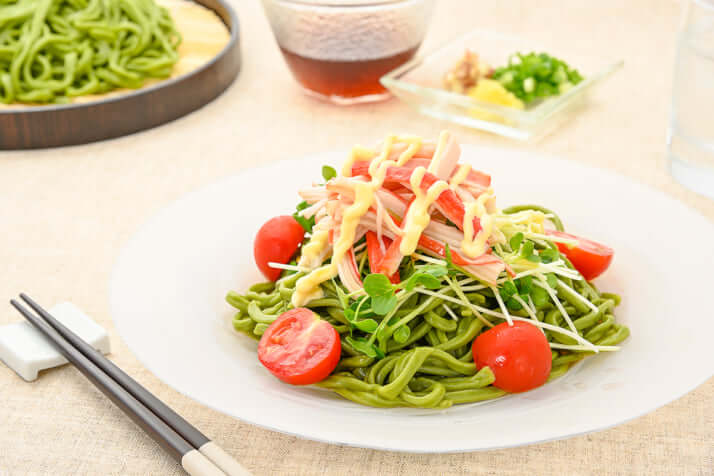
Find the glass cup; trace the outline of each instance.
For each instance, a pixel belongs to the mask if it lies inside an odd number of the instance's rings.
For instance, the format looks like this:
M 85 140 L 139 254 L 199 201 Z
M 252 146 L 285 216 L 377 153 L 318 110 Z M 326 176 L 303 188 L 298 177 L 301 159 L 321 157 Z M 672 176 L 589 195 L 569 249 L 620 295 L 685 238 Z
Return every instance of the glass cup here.
M 434 0 L 372 0 L 263 0 L 263 6 L 275 37 L 287 64 L 296 79 L 308 94 L 342 105 L 382 100 L 390 96 L 379 81 L 381 76 L 410 60 L 418 49 L 425 35 Z
M 714 0 L 688 0 L 683 25 L 679 34 L 674 74 L 672 112 L 667 144 L 670 169 L 673 177 L 683 185 L 698 193 L 714 198 Z

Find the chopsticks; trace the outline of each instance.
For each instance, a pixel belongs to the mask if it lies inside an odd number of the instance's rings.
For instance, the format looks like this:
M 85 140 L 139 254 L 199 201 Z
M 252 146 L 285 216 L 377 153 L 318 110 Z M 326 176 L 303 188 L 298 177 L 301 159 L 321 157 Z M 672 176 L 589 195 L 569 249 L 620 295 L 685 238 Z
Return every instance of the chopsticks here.
M 55 346 L 58 351 L 150 436 L 192 476 L 247 476 L 251 474 L 226 452 L 105 357 L 58 321 L 28 296 L 21 292 L 20 298 L 35 311 L 39 316 L 32 313 L 19 302 L 13 299 L 9 302 Z

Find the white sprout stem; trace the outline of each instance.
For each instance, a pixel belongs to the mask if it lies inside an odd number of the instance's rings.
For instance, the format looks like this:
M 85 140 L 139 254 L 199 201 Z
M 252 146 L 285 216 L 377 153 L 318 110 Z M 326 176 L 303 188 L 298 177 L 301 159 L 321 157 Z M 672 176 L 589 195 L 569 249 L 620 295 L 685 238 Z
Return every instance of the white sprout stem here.
M 531 308 L 535 310 L 536 308 L 530 295 L 529 293 L 528 298 L 528 302 Z M 537 311 L 533 316 L 533 318 L 536 322 L 540 322 L 537 316 Z M 545 334 L 545 332 L 541 327 L 540 329 L 543 334 Z
M 443 260 L 441 260 L 434 258 L 419 253 L 415 253 L 411 255 L 415 257 L 416 257 L 426 262 L 439 265 L 446 266 L 447 262 Z
M 512 316 L 512 320 L 528 322 L 538 327 L 565 335 L 574 339 L 581 343 L 586 350 L 592 351 L 596 346 L 591 343 L 578 334 L 570 331 L 566 329 L 543 322 L 539 321 L 532 322 L 534 321 L 529 318 L 524 318 L 517 316 Z M 597 353 L 597 349 L 593 351 Z
M 580 274 L 576 271 L 569 268 L 565 266 L 565 262 L 559 259 L 551 263 L 539 263 L 534 269 L 541 271 L 549 272 L 553 272 L 570 278 L 579 280 L 582 279 Z M 520 265 L 516 264 L 514 266 L 518 267 Z
M 311 270 L 307 268 L 302 267 L 293 265 L 279 263 L 273 262 L 268 262 L 268 266 L 272 268 L 292 271 L 299 272 L 310 272 Z
M 572 279 L 578 280 L 582 279 L 580 275 L 570 271 L 568 268 L 554 267 L 543 264 L 539 265 L 539 266 L 519 272 L 512 278 L 506 277 L 497 280 L 497 284 L 500 284 L 511 279 L 518 279 L 526 276 L 544 272 L 551 272 Z M 511 265 L 517 267 L 519 265 Z M 561 261 L 560 263 L 565 264 Z
M 480 284 L 476 285 L 466 286 L 461 286 L 461 289 L 466 292 L 473 291 L 477 291 L 485 289 L 489 288 L 488 287 L 488 286 Z
M 445 280 L 463 302 L 470 303 L 470 302 L 466 297 L 462 290 L 451 280 L 450 280 L 448 276 L 445 276 Z M 483 317 L 480 312 L 478 312 L 474 309 L 472 309 L 477 318 L 490 327 L 493 327 L 493 324 Z
M 474 279 L 469 277 L 457 282 L 457 284 L 462 287 L 462 290 L 465 284 L 469 284 L 477 280 Z
M 558 279 L 558 283 L 562 286 L 568 290 L 580 301 L 586 305 L 595 312 L 598 312 L 598 308 L 590 301 L 576 291 L 572 288 L 562 281 Z
M 566 238 L 553 235 L 549 235 L 528 231 L 523 232 L 524 237 L 543 240 L 546 241 L 561 243 L 572 246 L 577 246 L 579 241 L 572 239 Z
M 549 343 L 551 348 L 563 350 L 588 351 L 592 350 L 590 347 L 581 345 L 571 345 L 556 343 Z M 616 351 L 620 350 L 620 346 L 595 345 L 595 348 L 599 351 Z
M 440 298 L 446 301 L 465 306 L 471 309 L 472 311 L 489 315 L 503 319 L 505 319 L 505 317 L 502 313 L 485 308 L 474 304 L 467 300 L 465 301 L 437 292 L 431 291 L 421 287 L 416 289 L 416 291 L 423 294 Z M 492 327 L 493 323 L 489 323 L 490 327 Z
M 595 346 L 578 334 L 570 331 L 561 327 L 551 325 L 547 323 L 539 321 L 534 321 L 529 318 L 524 318 L 517 316 L 511 316 L 512 320 L 528 322 L 542 329 L 553 331 L 574 339 L 582 344 L 588 350 L 592 350 Z M 505 315 L 499 312 L 478 306 L 468 301 L 464 302 L 458 299 L 436 292 L 420 287 L 414 291 L 427 295 L 437 297 L 449 302 L 468 307 L 473 310 L 502 319 L 506 319 Z M 494 325 L 490 324 L 491 328 Z
M 544 284 L 534 280 L 534 284 L 542 288 L 547 292 L 566 321 L 570 329 L 574 334 L 579 336 L 577 329 L 576 329 L 572 320 L 565 309 L 562 304 L 548 284 L 546 278 L 541 275 L 536 276 L 542 281 L 546 283 Z M 583 345 L 589 346 L 590 349 L 597 353 L 598 352 L 595 345 L 585 340 L 586 344 Z
M 514 294 L 512 297 L 523 307 L 531 318 L 537 321 L 539 321 L 538 320 L 535 313 L 531 308 L 518 294 Z
M 454 312 L 444 303 L 442 303 L 442 305 L 446 311 L 454 321 L 458 321 L 458 318 Z
M 366 247 L 366 242 L 363 242 L 363 243 L 359 245 L 354 247 L 353 252 L 354 250 L 355 255 L 361 251 Z
M 513 321 L 509 313 L 508 312 L 504 302 L 503 301 L 497 288 L 495 287 L 490 287 L 493 292 L 498 303 L 500 308 L 504 314 L 509 326 L 513 326 Z

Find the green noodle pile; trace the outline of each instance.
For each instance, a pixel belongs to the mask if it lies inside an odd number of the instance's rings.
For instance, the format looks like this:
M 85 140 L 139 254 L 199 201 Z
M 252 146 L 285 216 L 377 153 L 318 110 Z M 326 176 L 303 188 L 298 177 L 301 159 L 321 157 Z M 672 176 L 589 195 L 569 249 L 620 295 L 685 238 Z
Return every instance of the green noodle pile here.
M 140 88 L 147 78 L 165 78 L 170 76 L 172 68 L 178 59 L 177 49 L 181 38 L 167 10 L 151 0 L 0 0 L 0 102 L 48 103 L 69 101 L 72 97 L 106 92 L 119 88 Z
M 493 386 L 494 376 L 488 366 L 477 371 L 470 348 L 476 336 L 489 328 L 483 320 L 496 324 L 504 322 L 501 307 L 491 287 L 482 284 L 466 273 L 446 278 L 446 285 L 436 293 L 418 287 L 410 293 L 404 290 L 398 306 L 386 316 L 370 316 L 381 321 L 375 334 L 383 356 L 368 355 L 351 344 L 357 336 L 368 337 L 345 316 L 344 297 L 346 292 L 336 280 L 322 284 L 325 297 L 311 301 L 307 306 L 333 325 L 341 335 L 342 355 L 338 366 L 331 376 L 316 385 L 329 389 L 354 402 L 375 407 L 397 407 L 446 408 L 454 404 L 482 401 L 503 396 L 506 392 Z M 620 302 L 620 296 L 599 292 L 593 284 L 585 281 L 564 278 L 552 291 L 559 300 L 558 304 L 551 300 L 534 304 L 535 318 L 548 325 L 568 330 L 561 309 L 570 317 L 580 336 L 599 346 L 614 346 L 627 338 L 630 329 L 615 322 L 614 309 Z M 237 311 L 232 321 L 235 329 L 257 339 L 280 314 L 291 307 L 290 301 L 297 281 L 304 273 L 287 273 L 275 283 L 269 282 L 256 284 L 245 294 L 229 292 L 226 299 Z M 546 329 L 545 334 L 552 347 L 552 366 L 550 380 L 563 375 L 571 365 L 594 352 L 586 349 L 560 350 L 557 346 L 577 346 L 578 342 L 572 337 Z M 523 206 L 506 209 L 503 213 L 513 213 L 527 209 L 545 211 L 553 223 L 562 231 L 562 224 L 556 215 L 540 207 Z M 402 279 L 408 276 L 408 267 L 419 266 L 419 258 L 407 258 L 400 268 Z M 511 317 L 533 319 L 525 309 L 509 311 Z M 592 308 L 583 302 L 583 297 L 591 302 Z M 357 257 L 364 270 L 364 258 Z M 361 271 L 363 280 L 369 271 Z M 551 244 L 535 246 L 542 249 Z

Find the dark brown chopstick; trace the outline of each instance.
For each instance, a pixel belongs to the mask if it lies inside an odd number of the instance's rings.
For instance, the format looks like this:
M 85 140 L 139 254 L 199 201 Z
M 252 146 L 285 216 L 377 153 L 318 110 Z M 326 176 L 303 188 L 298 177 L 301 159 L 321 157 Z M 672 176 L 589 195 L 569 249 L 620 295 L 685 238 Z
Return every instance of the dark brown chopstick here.
M 161 401 L 109 360 L 52 316 L 26 294 L 21 293 L 20 297 L 66 340 L 93 363 L 175 431 L 184 439 L 195 448 L 200 448 L 211 440 L 207 437 Z
M 155 413 L 91 360 L 43 319 L 48 319 L 61 327 L 79 343 L 83 343 L 82 348 L 88 348 L 98 355 L 88 344 L 70 331 L 26 295 L 20 295 L 41 317 L 35 315 L 14 299 L 9 302 L 45 336 L 57 349 L 68 360 L 175 459 L 180 463 L 189 474 L 200 476 L 226 476 L 223 471 Z M 115 366 L 113 366 L 139 387 L 141 386 Z M 149 396 L 149 392 L 142 388 Z

